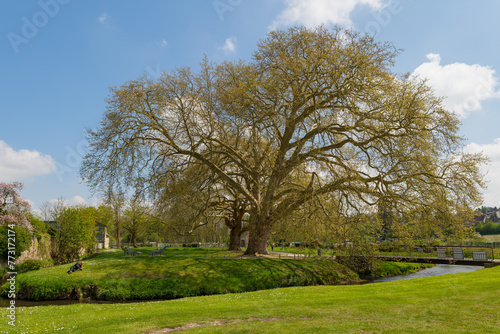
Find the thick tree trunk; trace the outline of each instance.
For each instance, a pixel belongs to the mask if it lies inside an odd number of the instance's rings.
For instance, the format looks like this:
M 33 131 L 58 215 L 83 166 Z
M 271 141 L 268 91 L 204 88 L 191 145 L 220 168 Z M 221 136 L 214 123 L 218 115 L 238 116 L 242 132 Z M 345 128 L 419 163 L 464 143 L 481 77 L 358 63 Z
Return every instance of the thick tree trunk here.
M 119 225 L 117 226 L 116 227 L 116 232 L 117 248 L 119 249 L 121 248 L 120 235 L 120 229 Z
M 260 219 L 257 223 L 251 226 L 249 238 L 249 243 L 245 255 L 266 254 L 268 254 L 267 245 L 271 229 L 270 223 L 268 219 L 264 218 L 265 219 Z
M 235 251 L 241 250 L 241 243 L 240 239 L 242 227 L 240 222 L 239 224 L 237 223 L 230 227 L 230 237 L 229 246 L 228 250 Z
M 134 248 L 138 248 L 136 242 L 136 234 L 134 233 L 132 233 L 132 240 L 133 246 Z
M 229 246 L 228 250 L 237 251 L 241 250 L 241 240 L 240 242 L 241 235 L 244 231 L 242 224 L 243 217 L 246 211 L 245 206 L 238 207 L 237 206 L 233 208 L 232 218 L 226 217 L 225 220 L 225 224 L 229 227 L 230 231 L 230 237 Z

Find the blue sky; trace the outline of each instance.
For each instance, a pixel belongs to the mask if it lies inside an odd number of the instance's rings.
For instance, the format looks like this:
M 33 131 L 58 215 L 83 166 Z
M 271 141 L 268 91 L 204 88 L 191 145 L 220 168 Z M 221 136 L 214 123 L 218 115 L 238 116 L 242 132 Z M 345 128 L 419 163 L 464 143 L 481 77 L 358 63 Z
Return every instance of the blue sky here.
M 129 1 L 40 0 L 36 1 L 1 1 L 0 6 L 0 160 L 0 182 L 20 181 L 24 183 L 22 195 L 33 203 L 34 208 L 47 201 L 62 197 L 70 204 L 85 203 L 92 205 L 98 202 L 81 182 L 78 171 L 85 147 L 84 128 L 97 128 L 105 108 L 109 87 L 120 85 L 145 73 L 151 76 L 183 66 L 197 67 L 205 53 L 213 61 L 249 59 L 257 44 L 270 29 L 301 25 L 313 27 L 323 22 L 327 26 L 339 24 L 373 34 L 381 41 L 390 41 L 402 50 L 394 71 L 426 77 L 438 95 L 445 96 L 444 104 L 459 114 L 463 123 L 460 133 L 467 138 L 466 152 L 484 151 L 493 161 L 483 169 L 491 183 L 485 193 L 485 205 L 500 206 L 500 93 L 498 82 L 500 67 L 500 19 L 500 1 L 428 0 L 237 0 Z

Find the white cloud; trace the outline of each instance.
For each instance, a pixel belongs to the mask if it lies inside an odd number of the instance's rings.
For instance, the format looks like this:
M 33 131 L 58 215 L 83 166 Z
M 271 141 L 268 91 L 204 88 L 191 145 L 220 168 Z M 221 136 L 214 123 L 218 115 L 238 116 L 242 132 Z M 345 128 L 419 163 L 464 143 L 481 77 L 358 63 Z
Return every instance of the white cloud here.
M 231 37 L 226 39 L 224 46 L 220 47 L 220 49 L 221 49 L 227 53 L 232 53 L 236 52 L 236 45 L 237 41 L 236 37 Z
M 465 147 L 464 151 L 468 153 L 477 153 L 482 152 L 491 159 L 491 163 L 489 165 L 482 167 L 482 172 L 487 173 L 486 178 L 488 181 L 488 188 L 484 192 L 484 201 L 487 206 L 498 206 L 500 202 L 500 138 L 496 138 L 493 143 L 487 144 L 483 144 L 471 143 Z
M 440 54 L 430 54 L 426 55 L 429 61 L 422 64 L 413 71 L 412 75 L 428 79 L 428 83 L 435 91 L 436 95 L 445 97 L 444 106 L 458 115 L 463 118 L 468 114 L 472 112 L 481 110 L 483 101 L 487 99 L 500 97 L 500 95 L 497 89 L 498 78 L 495 74 L 495 70 L 487 66 L 481 66 L 477 64 L 471 65 L 460 63 L 455 63 L 444 66 L 440 64 L 441 60 Z
M 40 209 L 36 208 L 33 208 L 32 206 L 31 212 L 38 217 L 42 218 L 43 221 L 43 217 L 44 218 L 42 213 Z
M 62 200 L 65 206 L 75 206 L 80 205 L 97 206 L 101 204 L 101 200 L 97 199 L 98 198 L 93 197 L 88 200 L 85 200 L 82 196 L 76 195 L 74 196 L 68 200 L 66 199 L 62 199 Z M 56 203 L 61 200 L 60 198 L 54 198 L 49 200 L 49 202 L 53 204 Z
M 164 39 L 162 40 L 161 40 L 159 44 L 160 44 L 161 47 L 166 47 L 168 46 L 168 42 Z
M 272 24 L 270 28 L 274 29 L 281 26 L 304 25 L 310 28 L 317 26 L 323 23 L 327 25 L 336 24 L 351 26 L 352 22 L 350 16 L 351 12 L 359 5 L 366 5 L 375 10 L 381 10 L 389 3 L 384 0 L 291 0 L 285 0 L 287 8 L 279 14 L 277 18 Z
M 32 151 L 24 149 L 17 151 L 15 150 L 2 140 L 0 140 L 0 181 L 6 182 L 10 182 L 15 180 L 20 181 L 33 176 L 54 173 L 56 169 L 54 159 L 48 155 L 44 155 L 37 151 Z
M 86 200 L 82 197 L 78 195 L 77 195 L 73 197 L 68 201 L 70 204 L 71 205 L 77 205 L 86 204 Z
M 98 18 L 98 19 L 101 24 L 103 24 L 111 17 L 105 12 L 101 14 Z
M 491 159 L 495 159 L 499 161 L 500 161 L 500 138 L 495 138 L 492 144 L 485 144 L 481 145 L 476 143 L 472 143 L 466 146 L 466 151 L 472 153 L 484 152 L 484 154 L 488 155 Z
M 97 207 L 102 204 L 103 204 L 103 200 L 95 197 L 92 197 L 87 200 L 88 205 L 92 206 Z

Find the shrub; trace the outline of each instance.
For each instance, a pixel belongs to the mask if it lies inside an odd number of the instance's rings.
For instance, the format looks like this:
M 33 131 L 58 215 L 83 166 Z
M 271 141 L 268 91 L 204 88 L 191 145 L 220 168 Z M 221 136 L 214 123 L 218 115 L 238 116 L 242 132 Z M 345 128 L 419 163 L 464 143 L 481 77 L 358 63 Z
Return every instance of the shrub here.
M 476 226 L 475 230 L 481 234 L 482 235 L 493 235 L 500 234 L 500 224 L 496 224 L 491 221 L 488 220 L 484 226 L 480 223 Z
M 15 242 L 12 242 L 12 238 L 9 242 L 9 237 L 8 230 L 11 229 L 7 226 L 0 226 L 0 256 L 7 261 L 9 253 L 9 243 L 15 244 L 15 257 L 17 257 L 24 251 L 28 249 L 31 243 L 32 236 L 30 232 L 26 228 L 18 227 L 13 228 L 15 235 L 10 236 L 15 238 Z
M 54 257 L 59 261 L 71 261 L 72 259 L 79 258 L 81 249 L 91 249 L 95 243 L 95 232 L 96 232 L 94 220 L 84 212 L 85 209 L 69 207 L 64 210 L 57 221 L 59 228 L 55 237 L 54 248 Z
M 18 273 L 22 273 L 30 271 L 37 270 L 44 267 L 50 266 L 52 263 L 52 261 L 47 261 L 39 260 L 29 259 L 18 265 Z
M 7 268 L 3 267 L 0 267 L 0 282 L 4 283 L 4 277 L 7 273 Z M 7 278 L 6 276 L 5 278 Z
M 380 261 L 374 263 L 374 266 L 372 274 L 373 277 L 386 277 L 399 275 L 403 275 L 407 274 L 412 273 L 420 269 L 426 268 L 432 265 L 427 264 L 419 264 L 399 262 L 390 262 Z
M 34 234 L 37 239 L 40 240 L 43 234 L 47 233 L 47 228 L 46 224 L 31 213 L 27 213 L 26 215 L 31 224 L 35 229 L 34 230 Z

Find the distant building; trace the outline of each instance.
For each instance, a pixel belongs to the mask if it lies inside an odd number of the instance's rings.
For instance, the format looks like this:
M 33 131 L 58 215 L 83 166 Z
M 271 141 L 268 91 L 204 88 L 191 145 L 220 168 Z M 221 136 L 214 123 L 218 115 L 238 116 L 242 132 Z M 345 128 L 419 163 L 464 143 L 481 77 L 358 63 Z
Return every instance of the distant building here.
M 476 211 L 475 214 L 474 219 L 474 223 L 480 223 L 484 224 L 486 220 L 488 217 L 487 215 L 479 211 Z
M 44 221 L 44 223 L 49 227 L 53 227 L 51 228 L 58 229 L 59 227 L 59 226 L 56 221 Z
M 491 220 L 494 222 L 500 222 L 500 210 L 495 210 L 490 217 L 490 221 Z
M 104 224 L 97 221 L 96 222 L 97 231 L 96 236 L 97 241 L 96 245 L 96 249 L 105 249 L 109 248 L 109 235 L 107 232 L 107 226 Z

